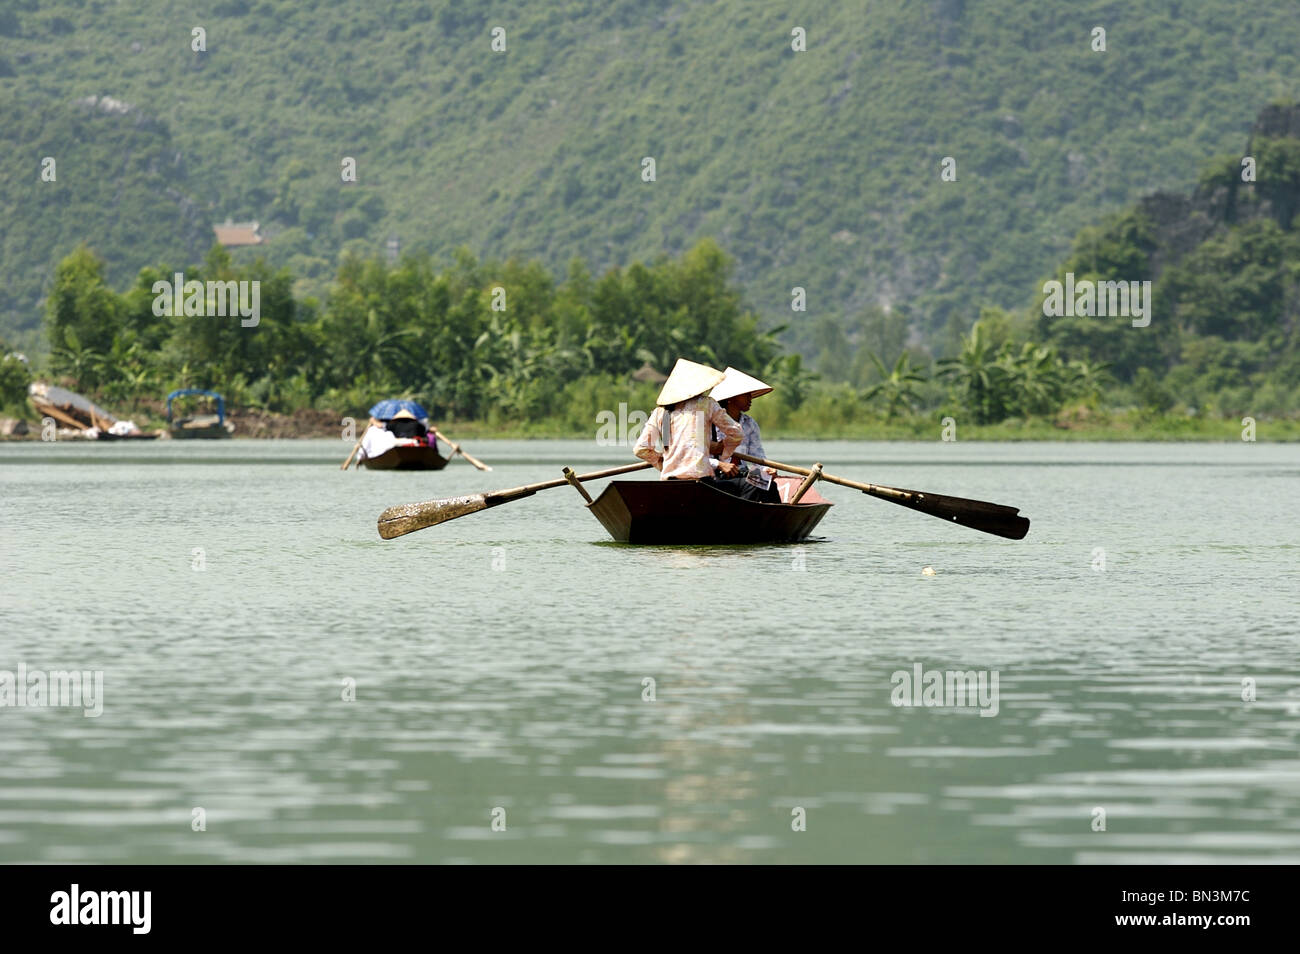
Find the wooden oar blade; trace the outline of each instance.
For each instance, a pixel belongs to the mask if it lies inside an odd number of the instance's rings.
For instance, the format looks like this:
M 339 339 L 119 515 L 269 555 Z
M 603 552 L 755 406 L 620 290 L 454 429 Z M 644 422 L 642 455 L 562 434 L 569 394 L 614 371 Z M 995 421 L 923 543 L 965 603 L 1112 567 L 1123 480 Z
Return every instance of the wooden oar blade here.
M 1028 518 L 1014 514 L 993 514 L 976 511 L 962 511 L 947 515 L 926 511 L 931 514 L 972 529 L 1013 540 L 1023 539 L 1027 534 L 1030 524 Z
M 480 511 L 491 505 L 484 494 L 470 495 L 396 506 L 387 509 L 378 517 L 378 533 L 384 539 L 390 539 L 443 523 L 461 516 Z
M 1031 522 L 1019 514 L 1019 510 L 1005 505 L 944 495 L 891 488 L 879 488 L 872 495 L 968 528 L 1010 539 L 1024 539 Z
M 859 490 L 865 494 L 910 508 L 970 528 L 1011 539 L 1024 539 L 1031 523 L 1027 518 L 1020 516 L 1017 508 L 988 502 L 872 484 L 865 484 L 821 471 L 821 480 Z M 735 457 L 755 464 L 810 476 L 814 471 L 736 452 Z
M 390 539 L 445 522 L 469 514 L 534 495 L 539 491 L 565 485 L 569 481 L 563 478 L 504 490 L 396 506 L 387 509 L 379 516 L 378 527 L 380 537 Z M 637 464 L 575 476 L 577 481 L 582 481 L 614 476 L 644 469 L 651 466 L 647 461 Z

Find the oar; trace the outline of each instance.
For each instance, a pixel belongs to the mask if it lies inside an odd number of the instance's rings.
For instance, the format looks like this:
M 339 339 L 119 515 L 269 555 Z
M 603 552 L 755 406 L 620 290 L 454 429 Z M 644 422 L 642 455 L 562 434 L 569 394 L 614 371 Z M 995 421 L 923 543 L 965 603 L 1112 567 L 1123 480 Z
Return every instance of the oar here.
M 362 445 L 362 441 L 358 440 L 353 448 L 351 452 L 341 466 L 341 469 L 346 471 L 351 463 L 353 458 Z
M 1023 539 L 1028 531 L 1031 521 L 1020 515 L 1018 508 L 975 500 L 852 481 L 822 472 L 820 479 L 861 491 L 866 494 L 916 510 L 973 529 L 1011 539 Z M 735 453 L 733 457 L 761 465 L 807 476 L 811 474 L 810 470 L 743 454 Z
M 504 490 L 402 505 L 388 508 L 378 517 L 378 532 L 383 539 L 390 539 L 445 522 L 455 518 L 533 495 L 538 491 L 568 485 L 570 480 L 563 478 Z M 651 467 L 649 461 L 637 464 L 575 476 L 580 481 L 610 477 Z
M 453 450 L 452 456 L 459 454 L 466 460 L 478 469 L 482 471 L 491 471 L 493 468 L 485 464 L 467 453 L 458 445 L 445 435 L 434 428 L 431 429 L 435 436 L 445 441 Z
M 341 470 L 347 470 L 357 452 L 362 446 L 365 433 L 373 426 L 369 421 L 362 432 L 362 439 L 358 439 L 351 452 L 341 466 Z M 360 461 L 358 461 L 358 470 L 360 466 Z

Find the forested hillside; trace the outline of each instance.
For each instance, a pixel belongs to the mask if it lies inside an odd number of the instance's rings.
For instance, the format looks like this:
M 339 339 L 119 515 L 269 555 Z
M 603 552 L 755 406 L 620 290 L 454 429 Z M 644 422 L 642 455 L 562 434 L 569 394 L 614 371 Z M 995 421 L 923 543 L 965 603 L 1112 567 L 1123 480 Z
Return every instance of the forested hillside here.
M 51 373 L 108 401 L 149 410 L 170 387 L 217 387 L 237 406 L 275 412 L 356 412 L 384 393 L 416 395 L 441 420 L 466 418 L 517 433 L 585 433 L 597 412 L 650 406 L 657 387 L 628 373 L 641 362 L 667 369 L 678 356 L 756 371 L 777 390 L 762 402 L 765 423 L 806 435 L 925 435 L 960 424 L 967 436 L 1039 436 L 1067 431 L 1123 437 L 1224 437 L 1260 422 L 1268 439 L 1295 437 L 1300 383 L 1300 107 L 1274 105 L 1262 111 L 1240 156 L 1207 157 L 1199 184 L 1185 193 L 1156 193 L 1079 231 L 1069 255 L 1031 301 L 1016 311 L 986 306 L 951 358 L 937 360 L 923 347 L 907 344 L 902 310 L 876 313 L 874 332 L 855 344 L 844 329 L 826 347 L 820 379 L 777 342 L 734 281 L 733 262 L 709 239 L 677 257 L 609 269 L 598 277 L 576 259 L 559 283 L 540 262 L 478 260 L 466 251 L 442 269 L 429 255 L 407 254 L 397 266 L 351 256 L 340 267 L 325 305 L 293 297 L 293 273 L 260 262 L 238 267 L 221 248 L 185 271 L 190 281 L 260 281 L 262 313 L 250 324 L 204 307 L 201 285 L 193 312 L 161 303 L 154 283 L 172 278 L 167 267 L 143 268 L 132 286 L 119 293 L 105 283 L 102 262 L 83 246 L 60 262 L 45 313 Z M 0 357 L 0 411 L 21 411 L 31 370 L 20 359 Z M 1069 312 L 1051 305 L 1053 282 L 1071 289 Z M 1091 309 L 1108 285 L 1122 311 Z
M 32 350 L 56 264 L 84 240 L 104 262 L 109 284 L 124 289 L 144 266 L 197 262 L 210 246 L 214 221 L 258 220 L 269 244 L 233 253 L 237 264 L 263 253 L 272 267 L 289 266 L 296 296 L 325 295 L 346 250 L 380 257 L 389 239 L 449 263 L 458 245 L 485 259 L 537 259 L 559 279 L 576 256 L 597 276 L 611 265 L 681 253 L 708 236 L 736 261 L 735 281 L 767 324 L 790 323 L 785 340 L 816 357 L 842 332 L 861 357 L 898 339 L 952 354 L 984 304 L 1020 308 L 1069 251 L 1076 232 L 1151 192 L 1194 188 L 1207 156 L 1239 153 L 1261 104 L 1294 97 L 1300 84 L 1300 9 L 1293 0 L 1157 0 L 1140 4 L 1083 1 L 1027 6 L 1020 0 L 933 0 L 929 2 L 685 3 L 662 0 L 577 0 L 545 4 L 442 0 L 339 4 L 314 0 L 118 3 L 96 0 L 17 0 L 0 7 L 0 146 L 8 173 L 0 179 L 0 331 Z M 807 313 L 791 313 L 791 287 L 807 289 Z M 357 182 L 341 181 L 342 158 L 356 159 Z M 45 156 L 57 158 L 57 181 L 40 180 Z M 940 179 L 943 157 L 955 159 L 956 181 Z M 791 49 L 796 26 L 806 31 L 806 53 Z M 504 29 L 505 51 L 492 51 L 494 27 Z M 645 157 L 655 158 L 655 181 L 642 179 Z M 194 28 L 204 29 L 205 51 L 192 50 Z M 1105 28 L 1106 51 L 1093 50 L 1098 25 Z

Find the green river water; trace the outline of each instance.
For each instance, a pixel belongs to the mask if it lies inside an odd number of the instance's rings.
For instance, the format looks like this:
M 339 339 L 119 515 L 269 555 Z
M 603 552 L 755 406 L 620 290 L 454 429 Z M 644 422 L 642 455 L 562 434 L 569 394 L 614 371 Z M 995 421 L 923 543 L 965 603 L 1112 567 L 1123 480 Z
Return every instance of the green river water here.
M 628 449 L 583 442 L 474 441 L 467 449 L 496 467 L 484 474 L 457 460 L 441 473 L 339 472 L 349 445 L 334 441 L 0 444 L 0 671 L 102 671 L 102 715 L 53 706 L 0 707 L 0 862 L 940 862 L 1300 862 L 1300 446 L 1256 444 L 1188 445 L 768 443 L 772 455 L 856 479 L 1009 503 L 1034 521 L 1025 541 L 995 539 L 837 487 L 822 487 L 836 505 L 804 546 L 656 548 L 616 546 L 567 486 L 386 543 L 375 533 L 376 516 L 388 505 L 554 478 L 565 463 L 586 471 L 630 462 Z M 896 672 L 997 674 L 996 706 L 895 706 Z

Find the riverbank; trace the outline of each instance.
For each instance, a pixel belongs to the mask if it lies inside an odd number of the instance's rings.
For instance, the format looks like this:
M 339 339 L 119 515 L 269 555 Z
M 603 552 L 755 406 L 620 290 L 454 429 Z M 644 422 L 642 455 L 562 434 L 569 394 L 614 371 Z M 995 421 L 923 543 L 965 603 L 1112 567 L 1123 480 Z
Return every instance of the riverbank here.
M 944 440 L 997 442 L 1040 441 L 1067 442 L 1300 442 L 1300 418 L 1214 418 L 1162 415 L 1132 410 L 1113 412 L 1066 413 L 1053 418 L 1016 419 L 988 425 L 966 424 L 955 418 L 918 416 L 895 420 L 808 421 L 793 413 L 783 422 L 780 415 L 757 415 L 766 440 Z M 357 434 L 368 419 L 364 412 L 341 413 L 329 410 L 303 409 L 290 413 L 235 408 L 228 411 L 228 418 L 235 426 L 234 439 L 303 439 L 340 438 L 350 426 Z M 439 429 L 458 442 L 477 439 L 596 439 L 604 435 L 593 414 L 590 429 L 575 428 L 571 420 L 547 419 L 526 422 L 474 421 L 436 422 Z M 145 432 L 167 428 L 160 406 L 153 414 L 149 407 L 138 407 L 128 416 Z M 0 440 L 40 440 L 41 420 L 31 412 L 19 418 L 26 426 L 27 434 L 9 434 L 0 426 Z M 636 436 L 629 431 L 624 440 L 615 442 L 630 443 Z

